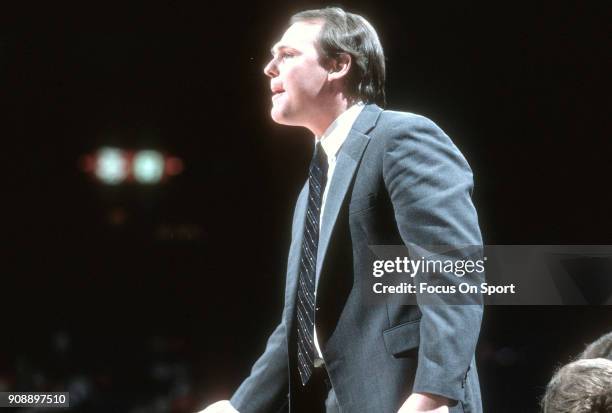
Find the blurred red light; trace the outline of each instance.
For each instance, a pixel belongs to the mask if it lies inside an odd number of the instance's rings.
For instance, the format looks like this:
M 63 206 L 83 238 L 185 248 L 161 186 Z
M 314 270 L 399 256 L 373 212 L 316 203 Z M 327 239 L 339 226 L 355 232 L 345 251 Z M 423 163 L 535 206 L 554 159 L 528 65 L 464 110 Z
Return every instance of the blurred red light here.
M 181 173 L 183 169 L 183 163 L 181 159 L 176 157 L 170 157 L 166 158 L 165 166 L 166 172 L 168 175 L 173 176 L 177 175 Z

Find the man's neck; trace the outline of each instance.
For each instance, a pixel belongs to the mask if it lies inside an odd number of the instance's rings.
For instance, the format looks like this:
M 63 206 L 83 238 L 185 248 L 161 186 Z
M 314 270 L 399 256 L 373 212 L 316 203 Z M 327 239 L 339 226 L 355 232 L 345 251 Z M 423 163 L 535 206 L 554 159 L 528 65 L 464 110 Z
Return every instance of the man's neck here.
M 313 134 L 317 137 L 321 137 L 331 124 L 341 115 L 352 106 L 349 102 L 347 98 L 343 97 L 331 103 L 331 104 L 326 106 L 325 109 L 321 111 L 320 120 L 317 124 L 309 128 Z

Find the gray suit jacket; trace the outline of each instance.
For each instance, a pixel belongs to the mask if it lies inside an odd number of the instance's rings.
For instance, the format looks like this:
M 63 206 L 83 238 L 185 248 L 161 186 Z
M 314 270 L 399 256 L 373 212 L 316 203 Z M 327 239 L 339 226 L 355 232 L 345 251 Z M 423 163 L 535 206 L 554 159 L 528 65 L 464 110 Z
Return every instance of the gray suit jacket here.
M 474 357 L 482 316 L 482 305 L 401 305 L 388 302 L 373 306 L 367 304 L 369 292 L 363 280 L 372 278 L 369 245 L 442 245 L 461 246 L 482 244 L 477 215 L 471 200 L 473 182 L 471 170 L 465 159 L 446 134 L 427 118 L 414 114 L 381 110 L 377 105 L 366 105 L 354 124 L 338 155 L 322 219 L 318 252 L 317 274 L 319 278 L 316 319 L 318 337 L 329 374 L 342 412 L 353 413 L 395 413 L 411 392 L 425 392 L 443 395 L 458 402 L 450 412 L 481 412 L 480 392 Z M 265 351 L 253 366 L 250 376 L 243 382 L 230 401 L 242 413 L 275 413 L 290 398 L 292 386 L 301 385 L 291 381 L 295 367 L 294 326 L 295 303 L 308 185 L 304 185 L 295 208 L 286 280 L 285 303 L 281 321 L 268 340 Z

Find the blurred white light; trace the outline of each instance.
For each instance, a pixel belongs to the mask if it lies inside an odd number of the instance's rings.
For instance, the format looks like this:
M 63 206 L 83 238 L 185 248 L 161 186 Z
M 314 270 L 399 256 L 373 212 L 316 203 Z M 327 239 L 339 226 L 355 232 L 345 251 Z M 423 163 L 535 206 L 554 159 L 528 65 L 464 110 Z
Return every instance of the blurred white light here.
M 163 176 L 164 168 L 164 158 L 159 152 L 152 150 L 143 150 L 136 153 L 133 160 L 133 174 L 135 179 L 139 182 L 145 184 L 154 184 L 159 182 Z
M 128 175 L 127 161 L 122 150 L 114 148 L 102 148 L 97 152 L 95 171 L 96 176 L 103 182 L 110 185 L 120 184 Z

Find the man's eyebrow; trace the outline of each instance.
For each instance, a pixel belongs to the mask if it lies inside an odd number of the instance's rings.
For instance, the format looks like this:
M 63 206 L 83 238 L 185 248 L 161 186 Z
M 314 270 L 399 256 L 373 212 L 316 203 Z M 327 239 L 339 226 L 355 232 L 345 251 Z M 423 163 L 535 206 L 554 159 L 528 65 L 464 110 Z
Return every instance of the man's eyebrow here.
M 275 56 L 275 54 L 283 50 L 289 49 L 294 50 L 296 50 L 295 49 L 287 45 L 282 45 L 276 44 L 278 45 L 274 45 L 270 50 L 270 54 L 271 52 L 272 56 Z

